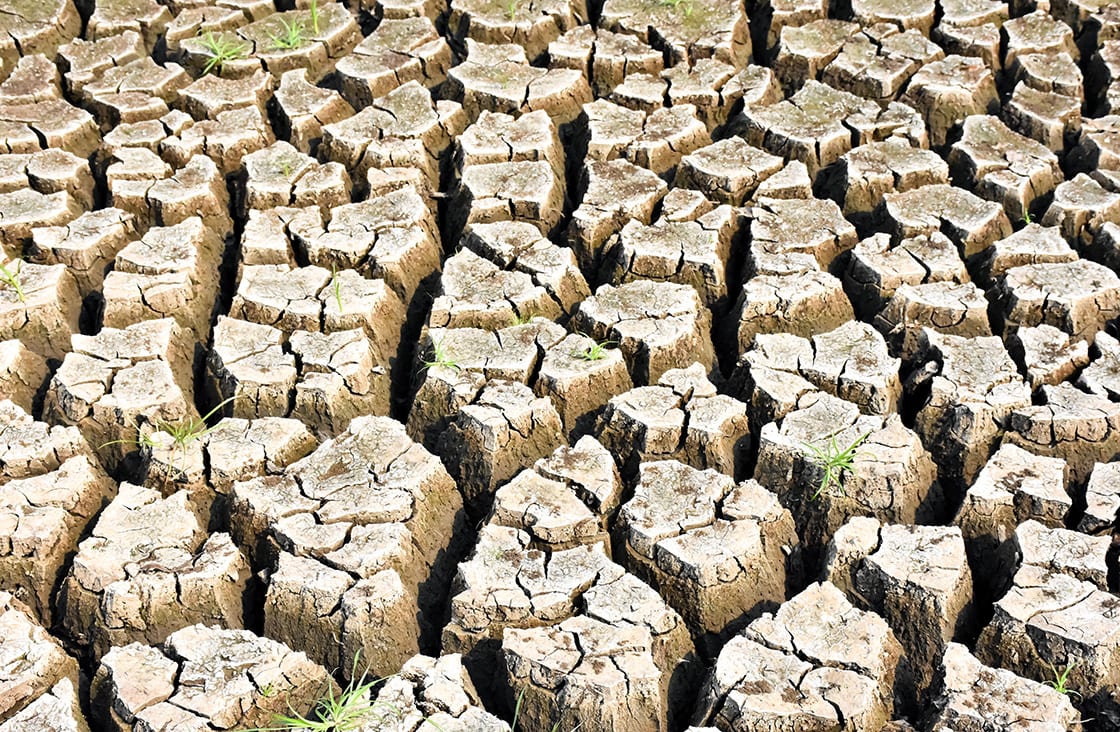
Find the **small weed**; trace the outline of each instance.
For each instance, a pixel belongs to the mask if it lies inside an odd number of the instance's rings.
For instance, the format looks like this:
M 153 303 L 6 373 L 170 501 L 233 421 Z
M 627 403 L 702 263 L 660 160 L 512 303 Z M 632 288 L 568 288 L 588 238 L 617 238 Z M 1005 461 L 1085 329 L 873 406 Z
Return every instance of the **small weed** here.
M 459 370 L 459 366 L 450 356 L 447 352 L 442 339 L 438 342 L 433 342 L 432 347 L 432 354 L 429 360 L 423 362 L 425 369 L 430 369 L 434 367 L 441 367 Z
M 318 0 L 311 0 L 309 9 L 313 33 L 317 34 L 320 32 Z
M 332 284 L 333 292 L 340 314 L 344 311 L 341 294 L 341 286 L 336 265 L 332 264 Z
M 519 4 L 519 0 L 506 0 L 505 12 L 508 20 L 514 21 Z
M 283 29 L 281 33 L 269 36 L 275 50 L 290 50 L 298 48 L 304 44 L 304 33 L 305 29 L 303 23 L 297 20 L 289 22 L 282 18 L 277 18 Z
M 609 345 L 614 344 L 614 341 L 607 340 L 592 345 L 582 351 L 572 351 L 572 357 L 590 362 L 602 360 L 605 356 Z
M 203 47 L 211 56 L 203 68 L 203 74 L 207 74 L 216 69 L 220 75 L 226 62 L 242 58 L 248 53 L 249 48 L 248 44 L 238 42 L 230 39 L 224 35 L 214 35 L 212 31 L 207 31 L 202 37 Z
M 1058 667 L 1052 663 L 1048 663 L 1054 679 L 1045 682 L 1055 690 L 1064 695 L 1078 695 L 1078 693 L 1068 687 L 1069 676 L 1076 664 L 1075 662 L 1066 665 L 1063 670 L 1059 672 Z
M 9 270 L 4 264 L 0 264 L 0 280 L 9 287 L 13 289 L 20 303 L 25 303 L 25 296 L 20 278 L 22 267 L 22 260 L 16 260 L 15 271 Z
M 868 432 L 855 439 L 851 444 L 843 448 L 837 443 L 835 434 L 830 436 L 828 442 L 824 448 L 805 443 L 804 447 L 812 453 L 814 463 L 824 471 L 820 485 L 810 500 L 816 500 L 828 487 L 836 487 L 842 494 L 846 495 L 842 481 L 844 473 L 852 470 L 857 449 L 867 438 L 872 433 Z
M 660 6 L 682 11 L 685 18 L 691 17 L 693 10 L 692 0 L 657 0 Z
M 269 683 L 259 690 L 262 697 L 267 698 L 273 698 L 276 694 L 276 690 L 273 684 Z
M 280 171 L 285 178 L 291 178 L 292 168 L 291 162 L 287 160 L 283 160 L 280 164 Z
M 102 444 L 98 449 L 117 444 L 131 444 L 156 449 L 168 449 L 177 453 L 176 470 L 182 471 L 181 459 L 185 456 L 187 449 L 193 442 L 206 436 L 216 429 L 218 425 L 208 426 L 206 422 L 226 405 L 234 401 L 238 397 L 234 396 L 224 400 L 200 418 L 188 418 L 174 422 L 158 422 L 156 431 L 164 433 L 171 437 L 171 444 L 165 444 L 155 441 L 152 432 L 134 440 L 123 439 L 110 441 Z
M 520 326 L 529 324 L 537 314 L 530 312 L 523 314 L 514 314 L 513 319 L 513 326 Z
M 1029 225 L 1032 223 L 1032 218 L 1029 210 L 1024 209 L 1022 220 L 1023 223 Z

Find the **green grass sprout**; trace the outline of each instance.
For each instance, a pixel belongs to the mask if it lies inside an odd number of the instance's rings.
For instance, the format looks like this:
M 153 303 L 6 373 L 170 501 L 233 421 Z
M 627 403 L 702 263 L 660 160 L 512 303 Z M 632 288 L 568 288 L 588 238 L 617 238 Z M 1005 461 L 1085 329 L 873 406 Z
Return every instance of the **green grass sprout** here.
M 248 44 L 232 40 L 224 35 L 216 35 L 208 30 L 202 37 L 202 43 L 204 48 L 208 53 L 210 57 L 203 69 L 203 75 L 208 74 L 215 70 L 220 74 L 224 68 L 225 63 L 245 57 L 249 49 Z
M 22 268 L 22 260 L 16 260 L 16 263 L 14 272 L 3 264 L 0 264 L 0 280 L 9 287 L 13 289 L 19 302 L 23 303 L 26 302 L 24 293 L 20 277 Z
M 812 453 L 813 463 L 823 470 L 822 481 L 810 500 L 816 500 L 830 487 L 836 487 L 842 494 L 846 495 L 842 482 L 844 474 L 852 471 L 857 449 L 868 437 L 872 433 L 866 432 L 844 448 L 839 445 L 834 434 L 830 436 L 824 448 L 803 442 L 803 446 Z

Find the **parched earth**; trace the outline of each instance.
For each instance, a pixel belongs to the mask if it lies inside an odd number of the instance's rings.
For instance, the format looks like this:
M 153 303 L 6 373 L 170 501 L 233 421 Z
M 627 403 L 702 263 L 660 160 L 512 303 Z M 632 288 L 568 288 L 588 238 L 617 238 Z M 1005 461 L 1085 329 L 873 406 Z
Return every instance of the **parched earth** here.
M 288 728 L 281 715 L 315 715 L 345 692 L 355 725 L 313 727 L 327 732 L 1036 732 L 1120 730 L 1120 112 L 1120 4 L 1106 0 L 252 0 L 0 0 L 0 732 L 206 732 Z

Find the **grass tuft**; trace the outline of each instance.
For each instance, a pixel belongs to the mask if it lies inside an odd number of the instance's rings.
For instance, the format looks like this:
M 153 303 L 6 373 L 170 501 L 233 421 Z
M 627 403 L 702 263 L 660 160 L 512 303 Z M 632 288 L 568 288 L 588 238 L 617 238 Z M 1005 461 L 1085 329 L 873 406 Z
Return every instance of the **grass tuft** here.
M 298 48 L 303 45 L 305 41 L 304 36 L 305 29 L 303 23 L 297 20 L 289 22 L 282 18 L 277 18 L 283 29 L 281 33 L 269 35 L 274 50 L 290 50 Z
M 19 302 L 25 303 L 25 296 L 20 278 L 22 267 L 22 260 L 16 260 L 15 271 L 9 270 L 4 264 L 0 263 L 0 280 L 14 291 Z
M 171 444 L 164 444 L 155 440 L 152 433 L 144 435 L 136 439 L 125 439 L 109 441 L 100 445 L 99 450 L 115 444 L 130 444 L 156 449 L 168 449 L 177 453 L 175 469 L 182 473 L 183 469 L 181 462 L 191 444 L 216 430 L 218 425 L 208 426 L 207 421 L 216 414 L 226 405 L 234 401 L 238 397 L 234 396 L 224 400 L 200 418 L 187 418 L 174 422 L 160 421 L 156 426 L 156 432 L 163 432 L 171 438 Z
M 690 18 L 693 12 L 693 7 L 692 0 L 657 0 L 660 6 L 682 11 L 685 18 Z
M 337 265 L 332 264 L 332 288 L 339 312 L 343 313 L 344 311 L 341 294 L 341 284 L 338 275 Z
M 571 354 L 572 357 L 590 362 L 602 360 L 606 355 L 609 346 L 616 342 L 610 340 L 606 340 L 592 345 L 582 351 L 573 351 Z
M 224 68 L 224 63 L 245 57 L 249 49 L 248 44 L 232 40 L 224 35 L 216 35 L 208 30 L 202 37 L 202 45 L 211 56 L 203 68 L 204 75 L 216 70 L 220 74 Z
M 313 33 L 318 34 L 320 31 L 320 22 L 319 24 L 320 17 L 319 13 L 318 0 L 311 0 L 309 9 Z
M 443 338 L 438 342 L 433 342 L 431 349 L 432 353 L 429 360 L 422 361 L 425 369 L 430 369 L 434 367 L 440 367 L 459 370 L 460 368 L 453 358 L 447 352 L 444 345 Z
M 1052 663 L 1047 663 L 1054 678 L 1046 682 L 1053 689 L 1064 695 L 1075 695 L 1079 696 L 1079 694 L 1068 686 L 1069 676 L 1076 664 L 1077 663 L 1073 662 L 1066 665 L 1063 670 L 1059 671 L 1057 666 Z
M 846 495 L 843 485 L 843 478 L 844 474 L 852 471 L 857 450 L 860 445 L 868 438 L 871 433 L 867 432 L 845 447 L 841 447 L 837 442 L 835 434 L 831 435 L 823 448 L 816 445 L 804 443 L 804 447 L 812 453 L 812 460 L 824 473 L 820 484 L 815 493 L 811 496 L 811 500 L 817 500 L 829 487 L 834 487 L 839 490 L 841 494 Z

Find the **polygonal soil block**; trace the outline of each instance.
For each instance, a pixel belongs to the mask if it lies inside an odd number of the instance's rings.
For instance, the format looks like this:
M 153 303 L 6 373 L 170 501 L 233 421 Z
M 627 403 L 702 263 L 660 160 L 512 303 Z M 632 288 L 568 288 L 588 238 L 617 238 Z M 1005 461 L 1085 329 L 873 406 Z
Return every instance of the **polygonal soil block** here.
M 1110 269 L 1096 262 L 1079 260 L 1066 263 L 1036 264 L 1013 267 L 1000 277 L 993 293 L 993 313 L 1001 319 L 1005 334 L 1013 333 L 1017 328 L 1047 324 L 1061 329 L 1077 340 L 1083 339 L 1092 343 L 1095 334 L 1120 313 L 1120 278 Z
M 861 410 L 871 414 L 888 415 L 895 411 L 902 391 L 899 375 L 900 360 L 889 357 L 883 337 L 869 325 L 853 320 L 830 332 L 813 336 L 811 340 L 787 334 L 761 334 L 756 336 L 753 347 L 740 359 L 738 372 L 732 378 L 740 397 L 751 404 L 762 424 L 782 418 L 795 407 L 798 400 L 812 389 L 819 389 L 857 404 Z M 799 385 L 806 381 L 808 389 Z
M 647 225 L 651 222 L 655 208 L 668 191 L 666 182 L 652 172 L 624 160 L 618 159 L 605 162 L 596 160 L 589 161 L 583 167 L 578 188 L 580 204 L 573 213 L 566 234 L 567 243 L 575 252 L 584 273 L 592 284 L 597 282 L 606 242 L 629 221 L 635 220 Z
M 873 142 L 857 147 L 841 156 L 834 174 L 834 195 L 846 216 L 861 214 L 868 218 L 887 193 L 907 191 L 927 185 L 949 183 L 949 167 L 937 153 L 907 144 L 904 140 L 894 138 L 880 142 Z
M 966 260 L 984 250 L 994 242 L 1011 234 L 1012 228 L 1003 207 L 996 203 L 984 200 L 961 188 L 944 184 L 923 186 L 902 192 L 884 194 L 880 212 L 895 238 L 899 239 L 938 232 L 945 234 L 958 246 L 960 254 Z
M 507 162 L 519 162 L 543 160 L 549 163 L 559 179 L 563 180 L 565 169 L 565 154 L 556 126 L 550 117 L 544 111 L 534 111 L 515 117 L 507 114 L 484 112 L 455 139 L 455 165 L 460 172 L 473 165 Z
M 535 393 L 549 398 L 559 414 L 566 435 L 583 434 L 591 430 L 598 415 L 610 399 L 631 389 L 633 385 L 620 349 L 602 347 L 590 338 L 577 333 L 569 335 L 545 352 L 534 388 Z
M 1066 52 L 1076 56 L 1078 52 L 1074 42 L 1074 33 L 1070 27 L 1044 10 L 1040 9 L 1032 13 L 1026 14 L 1008 21 L 1001 26 L 1006 46 L 1004 63 L 1010 67 L 1017 56 L 1029 53 L 1046 52 L 1051 53 Z
M 443 589 L 448 581 L 462 523 L 461 496 L 439 460 L 408 438 L 401 423 L 382 417 L 354 418 L 346 431 L 293 464 L 279 476 L 268 475 L 232 485 L 230 528 L 236 542 L 248 550 L 255 567 L 272 566 L 265 606 L 265 633 L 305 649 L 328 665 L 349 667 L 358 652 L 375 675 L 389 674 L 413 653 L 440 616 Z
M 1077 380 L 1078 385 L 1093 394 L 1104 397 L 1113 398 L 1120 389 L 1120 341 L 1105 332 L 1098 332 L 1094 344 L 1094 360 L 1081 373 Z M 1076 349 L 1069 349 L 1074 355 L 1074 367 L 1079 368 L 1089 363 L 1089 350 L 1082 340 Z M 1020 332 L 1029 332 L 1047 327 L 1040 326 L 1036 329 L 1026 329 Z M 1067 335 L 1058 331 L 1062 337 L 1068 339 Z M 1068 345 L 1067 341 L 1062 345 Z
M 319 163 L 287 142 L 280 141 L 264 149 L 245 155 L 241 160 L 239 214 L 244 219 L 252 209 L 264 210 L 281 206 L 317 206 L 325 212 L 334 207 L 350 203 L 351 181 L 346 169 L 338 162 Z
M 514 5 L 504 6 L 483 0 L 451 0 L 448 30 L 454 40 L 461 44 L 467 37 L 482 43 L 499 44 L 512 44 L 522 47 L 529 59 L 535 60 L 544 53 L 549 44 L 565 32 L 588 20 L 589 15 L 585 0 L 556 0 L 538 5 Z
M 136 229 L 133 215 L 116 208 L 105 208 L 84 213 L 65 225 L 36 228 L 32 232 L 32 239 L 28 257 L 32 262 L 43 265 L 64 264 L 76 282 L 79 294 L 82 298 L 101 288 L 106 271 L 118 252 L 135 239 Z
M 70 349 L 70 336 L 79 332 L 78 320 L 81 309 L 81 298 L 73 278 L 62 264 L 43 266 L 16 259 L 4 262 L 4 267 L 14 281 L 9 282 L 7 276 L 0 286 L 0 339 L 19 339 L 27 348 L 49 359 L 62 359 Z
M 757 333 L 785 332 L 805 337 L 833 330 L 854 318 L 851 302 L 845 295 L 841 281 L 829 273 L 800 268 L 790 274 L 761 274 L 746 281 L 728 320 L 730 334 L 727 338 L 739 355 L 750 349 Z
M 1032 222 L 1013 234 L 995 242 L 981 255 L 974 260 L 978 280 L 986 285 L 997 279 L 1014 268 L 1028 265 L 1066 263 L 1074 262 L 1078 259 L 1078 255 L 1061 235 L 1058 227 L 1045 227 Z
M 456 197 L 456 221 L 459 228 L 470 224 L 509 220 L 530 222 L 547 237 L 560 222 L 564 196 L 563 185 L 547 162 L 514 162 L 471 165 L 462 170 Z
M 525 469 L 495 492 L 493 508 L 486 522 L 495 525 L 518 529 L 529 533 L 535 541 L 552 550 L 568 548 L 582 544 L 600 544 L 605 547 L 609 539 L 606 530 L 606 516 L 597 515 L 583 502 L 575 492 L 563 483 L 546 477 L 530 469 Z
M 91 705 L 98 719 L 114 732 L 125 732 L 135 729 L 235 729 L 272 724 L 278 714 L 311 714 L 311 708 L 330 691 L 337 699 L 339 691 L 327 671 L 307 657 L 272 639 L 259 637 L 248 631 L 196 625 L 174 632 L 160 648 L 135 644 L 114 648 L 101 660 L 90 689 Z
M 988 314 L 988 301 L 983 290 L 970 282 L 937 281 L 917 285 L 903 284 L 897 288 L 889 301 L 874 318 L 874 325 L 885 337 L 892 353 L 910 362 L 920 357 L 923 351 L 925 334 L 931 332 L 962 337 L 991 336 Z
M 1051 203 L 1040 222 L 1043 226 L 1058 226 L 1062 234 L 1073 247 L 1079 249 L 1090 244 L 1103 224 L 1110 221 L 1116 223 L 1120 222 L 1120 194 L 1107 190 L 1093 178 L 1081 173 L 1073 178 L 1058 185 Z
M 536 460 L 549 454 L 563 441 L 559 415 L 548 399 L 534 397 L 530 388 L 522 383 L 494 381 L 481 390 L 474 400 L 460 409 L 457 417 L 440 440 L 439 454 L 449 466 L 470 510 L 476 513 L 483 513 L 491 501 L 496 488 Z
M 622 506 L 616 527 L 629 569 L 661 591 L 667 602 L 685 618 L 694 636 L 710 646 L 738 631 L 750 619 L 777 606 L 786 597 L 788 556 L 795 553 L 798 541 L 791 515 L 778 502 L 776 497 L 751 480 L 737 485 L 730 477 L 711 470 L 699 471 L 675 460 L 642 463 L 633 498 Z M 788 569 L 790 586 L 797 582 L 800 568 L 795 561 Z
M 1008 670 L 984 665 L 963 646 L 957 643 L 948 643 L 939 670 L 931 719 L 932 729 L 966 729 L 975 725 L 995 725 L 1006 730 L 1025 723 L 1032 727 L 1076 730 L 1081 728 L 1081 717 L 1068 696 L 1043 683 L 1019 676 Z
M 173 317 L 197 342 L 204 343 L 208 340 L 210 322 L 218 291 L 218 278 L 214 276 L 222 257 L 223 241 L 196 216 L 174 226 L 150 228 L 141 239 L 126 246 L 116 254 L 113 270 L 105 277 L 102 289 L 103 303 L 101 317 L 103 327 L 122 328 L 139 321 Z
M 1095 463 L 1111 461 L 1120 451 L 1120 406 L 1104 397 L 1086 393 L 1067 383 L 1062 383 L 1055 387 L 1041 386 L 1039 403 L 1033 406 L 1026 404 L 1017 405 L 1007 419 L 1005 440 L 1018 445 L 1034 453 L 1062 458 L 1068 463 L 1070 481 L 1075 485 L 1085 484 Z
M 815 583 L 782 605 L 775 614 L 764 614 L 724 646 L 703 687 L 693 721 L 697 724 L 708 724 L 726 732 L 744 732 L 755 729 L 791 729 L 818 730 L 841 729 L 850 724 L 852 729 L 879 729 L 892 716 L 895 673 L 904 651 L 885 621 L 873 613 L 861 611 L 851 605 L 840 590 L 828 583 Z
M 946 645 L 968 629 L 973 617 L 973 582 L 960 529 L 953 527 L 881 525 L 867 526 L 856 523 L 841 527 L 829 545 L 824 576 L 844 590 L 855 603 L 877 613 L 886 620 L 905 650 L 917 694 L 923 699 L 928 692 Z M 855 536 L 848 538 L 850 526 Z
M 58 604 L 63 627 L 70 638 L 99 659 L 112 646 L 134 642 L 161 643 L 170 633 L 198 622 L 236 628 L 242 625 L 243 597 L 250 570 L 245 558 L 224 533 L 207 537 L 206 524 L 184 491 L 163 500 L 156 491 L 125 483 L 112 503 L 101 513 L 89 536 L 80 543 L 72 566 L 60 589 Z
M 45 194 L 67 192 L 72 199 L 72 204 L 83 210 L 93 208 L 93 181 L 87 160 L 61 150 L 53 149 L 25 155 L 0 155 L 0 166 L 3 170 L 3 175 L 0 179 L 0 190 L 7 192 L 30 189 Z
M 1056 152 L 1062 152 L 1068 145 L 1072 147 L 1081 129 L 1081 100 L 1058 93 L 1031 88 L 1025 81 L 1021 81 L 1015 88 L 1009 100 L 1005 103 L 1002 114 L 1005 122 L 1019 133 L 1037 141 Z
M 486 711 L 470 678 L 463 666 L 461 655 L 449 654 L 436 658 L 420 655 L 408 659 L 398 672 L 386 679 L 372 700 L 370 719 L 374 724 L 389 725 L 381 728 L 413 731 L 428 726 L 436 726 L 441 730 L 459 730 L 475 732 L 510 732 L 509 725 Z
M 919 31 L 912 28 L 900 33 L 888 26 L 878 25 L 850 38 L 844 44 L 840 52 L 828 65 L 821 76 L 821 80 L 840 89 L 883 103 L 896 99 L 913 74 L 927 64 L 944 58 L 944 51 Z M 919 0 L 922 4 L 932 8 L 926 0 Z
M 738 217 L 730 206 L 723 205 L 692 221 L 674 221 L 663 218 L 648 227 L 632 220 L 625 225 L 614 242 L 613 254 L 607 257 L 614 260 L 613 266 L 605 267 L 603 272 L 613 285 L 642 280 L 666 281 L 689 285 L 697 291 L 705 305 L 718 312 L 726 311 L 728 290 L 727 267 Z
M 20 422 L 8 422 L 0 433 L 11 447 L 4 457 L 5 472 L 11 479 L 0 484 L 0 524 L 6 538 L 0 546 L 0 586 L 26 603 L 43 622 L 50 622 L 51 597 L 60 579 L 67 558 L 75 551 L 87 525 L 116 491 L 116 486 L 89 455 L 66 456 L 80 441 L 73 428 L 53 428 L 48 433 L 47 426 L 24 415 Z M 48 450 L 44 464 L 34 466 L 41 474 L 19 476 L 17 454 L 21 445 L 34 446 Z M 0 401 L 0 407 L 12 407 L 10 403 Z
M 775 73 L 784 90 L 792 94 L 799 90 L 805 82 L 818 80 L 824 67 L 832 62 L 848 40 L 856 36 L 860 30 L 858 24 L 841 20 L 819 18 L 800 25 L 790 25 L 782 28 L 776 57 L 773 62 Z
M 746 405 L 726 395 L 718 394 L 699 363 L 695 363 L 687 369 L 673 369 L 665 373 L 656 386 L 638 387 L 611 399 L 596 424 L 596 437 L 612 452 L 624 473 L 632 476 L 640 463 L 650 460 L 676 460 L 700 470 L 713 469 L 727 475 L 741 478 L 746 468 L 751 439 Z
M 675 186 L 696 189 L 718 203 L 740 205 L 751 196 L 762 181 L 781 170 L 783 159 L 748 144 L 740 137 L 733 136 L 719 141 L 685 156 L 676 171 L 674 182 Z
M 466 43 L 467 55 L 464 61 L 449 70 L 444 95 L 461 103 L 469 120 L 476 120 L 484 110 L 516 115 L 542 109 L 559 125 L 570 123 L 578 117 L 582 105 L 591 101 L 591 90 L 583 73 L 570 69 L 544 69 L 530 66 L 524 48 L 511 44 L 486 44 L 467 38 Z
M 17 732 L 48 729 L 48 727 L 34 726 L 35 718 L 27 719 L 30 710 L 48 702 L 52 694 L 72 705 L 78 683 L 77 664 L 35 619 L 34 613 L 9 593 L 0 591 L 0 659 L 4 660 L 4 669 L 0 677 L 0 728 Z M 77 724 L 70 728 L 86 732 L 85 720 L 77 713 Z M 49 729 L 69 729 L 65 727 L 50 727 Z
M 231 399 L 228 414 L 242 418 L 285 417 L 290 413 L 292 396 L 299 374 L 294 355 L 285 350 L 283 332 L 273 327 L 221 316 L 214 327 L 211 349 L 207 356 L 208 391 L 220 401 Z
M 912 106 L 920 112 L 928 125 L 931 145 L 938 148 L 947 144 L 950 132 L 969 115 L 996 113 L 999 106 L 995 81 L 990 68 L 980 59 L 951 54 L 942 60 L 928 64 L 913 75 L 901 101 Z
M 337 91 L 318 87 L 308 81 L 306 69 L 293 69 L 282 74 L 280 84 L 273 97 L 277 113 L 276 130 L 279 136 L 285 138 L 300 152 L 308 154 L 317 147 L 322 135 L 322 127 L 353 115 L 354 110 Z
M 258 476 L 279 474 L 290 464 L 310 453 L 318 446 L 318 442 L 304 423 L 298 420 L 275 417 L 265 417 L 252 420 L 229 418 L 222 419 L 205 437 L 207 476 L 209 484 L 218 494 L 229 494 L 234 482 L 252 479 Z
M 999 337 L 967 338 L 936 333 L 927 329 L 925 333 L 933 376 L 928 399 L 916 416 L 915 428 L 937 461 L 940 480 L 960 492 L 971 483 L 994 451 L 1004 431 L 1004 427 L 1013 411 L 1031 406 L 1031 394 Z
M 62 424 L 75 425 L 111 471 L 128 454 L 134 451 L 143 435 L 156 429 L 158 424 L 198 418 L 193 399 L 191 356 L 186 351 L 187 339 L 173 319 L 138 322 L 123 329 L 104 328 L 95 336 L 73 335 L 72 350 L 52 377 L 43 405 L 43 417 Z
M 563 315 L 561 309 L 544 288 L 534 283 L 532 277 L 526 273 L 505 271 L 467 248 L 448 258 L 445 262 L 437 294 L 428 317 L 428 326 L 440 328 L 457 327 L 472 327 L 494 330 L 516 323 L 518 319 L 538 316 L 553 320 Z
M 1020 568 L 1024 566 L 1035 566 L 1091 583 L 1105 589 L 1110 583 L 1110 539 L 1104 536 L 1092 536 L 1061 527 L 1049 527 L 1031 519 L 1016 527 L 1012 539 L 1015 556 L 1019 559 Z
M 828 270 L 835 259 L 857 244 L 856 229 L 844 217 L 835 202 L 816 199 L 775 199 L 761 198 L 752 208 L 753 219 L 750 224 L 751 246 L 745 274 L 780 274 L 788 272 L 786 263 L 790 257 L 805 256 L 808 269 L 812 269 L 811 260 L 822 270 Z
M 1085 490 L 1086 507 L 1077 527 L 1079 531 L 1091 534 L 1100 534 L 1110 532 L 1120 514 L 1120 493 L 1117 489 L 1117 472 L 1120 468 L 1120 463 L 1098 463 L 1094 466 Z
M 738 67 L 744 66 L 751 55 L 751 42 L 745 8 L 733 3 L 729 4 L 712 0 L 698 0 L 691 6 L 668 4 L 651 5 L 640 0 L 606 0 L 601 9 L 598 25 L 608 30 L 627 33 L 649 43 L 657 43 L 664 46 L 672 64 L 684 62 L 693 63 L 701 59 L 713 58 Z
M 354 329 L 326 334 L 297 331 L 291 335 L 289 346 L 299 365 L 300 377 L 296 383 L 291 415 L 330 434 L 337 434 L 344 430 L 353 418 L 364 415 L 388 416 L 390 404 L 388 365 L 378 355 L 373 345 L 361 329 Z
M 249 106 L 229 108 L 222 106 L 213 119 L 202 119 L 196 123 L 187 118 L 189 125 L 165 138 L 162 131 L 158 135 L 158 145 L 162 155 L 175 165 L 183 165 L 195 155 L 204 154 L 212 155 L 220 166 L 221 173 L 227 175 L 238 170 L 242 157 L 247 153 L 265 148 L 276 139 L 267 118 L 258 106 Z M 203 79 L 213 79 L 210 74 Z
M 669 369 L 690 361 L 699 363 L 706 368 L 716 366 L 710 333 L 711 316 L 695 289 L 687 285 L 640 280 L 618 286 L 604 285 L 580 305 L 570 322 L 573 329 L 584 333 L 599 342 L 609 340 L 618 344 L 626 359 L 634 383 L 639 385 L 654 384 Z
M 423 16 L 396 19 L 385 14 L 383 22 L 348 54 L 338 61 L 335 68 L 341 95 L 353 108 L 362 109 L 399 86 L 415 80 L 428 88 L 434 88 L 443 82 L 452 63 L 451 48 L 437 30 L 431 19 Z
M 1036 327 L 1020 328 L 1008 340 L 1008 348 L 1022 369 L 1026 370 L 1028 383 L 1034 391 L 1045 385 L 1056 386 L 1090 363 L 1089 344 L 1083 340 L 1072 341 L 1069 335 L 1049 325 L 1041 325 Z M 1103 356 L 1078 379 L 1079 383 L 1093 393 L 1104 395 L 1108 393 L 1112 384 L 1114 369 L 1111 356 Z M 1102 341 L 1111 337 L 1099 331 L 1095 342 L 1099 348 Z
M 927 508 L 926 503 L 937 476 L 934 462 L 915 433 L 905 427 L 896 413 L 885 418 L 861 415 L 855 405 L 823 393 L 804 399 L 799 409 L 786 415 L 780 426 L 772 422 L 762 427 L 754 479 L 776 493 L 795 518 L 802 542 L 812 550 L 821 548 L 841 526 L 854 516 L 873 516 L 886 523 L 912 523 Z M 851 454 L 851 468 L 829 474 L 825 466 L 840 453 Z
M 580 25 L 566 32 L 548 45 L 548 58 L 550 66 L 577 70 L 586 74 L 596 98 L 605 97 L 630 74 L 638 73 L 655 74 L 662 72 L 664 62 L 663 54 L 655 50 L 648 44 L 628 34 L 614 32 L 588 25 Z
M 12 401 L 26 412 L 31 412 L 38 393 L 45 384 L 50 371 L 45 357 L 26 348 L 20 340 L 11 339 L 0 341 L 0 400 Z
M 933 282 L 966 283 L 970 278 L 954 244 L 940 232 L 930 234 L 906 238 L 893 245 L 889 235 L 884 233 L 875 234 L 856 245 L 848 261 L 844 277 L 845 290 L 852 299 L 857 314 L 871 320 L 890 300 L 901 285 L 917 285 Z
M 1016 560 L 1009 542 L 1017 526 L 1028 520 L 1039 521 L 1050 527 L 1062 527 L 1072 507 L 1072 500 L 1067 491 L 1066 463 L 1060 459 L 1034 455 L 1013 444 L 1005 443 L 996 452 L 979 473 L 966 494 L 953 522 L 962 532 L 979 587 L 997 597 L 1001 594 L 1014 571 Z
M 212 160 L 201 154 L 195 154 L 170 176 L 158 171 L 132 179 L 122 176 L 115 180 L 110 180 L 111 204 L 135 215 L 138 231 L 144 231 L 151 226 L 173 226 L 193 217 L 200 217 L 206 228 L 222 237 L 231 233 L 233 229 L 229 206 L 229 197 L 223 176 Z M 110 167 L 107 177 L 115 171 Z M 133 148 L 143 152 L 143 148 Z
M 31 153 L 41 149 L 57 148 L 81 157 L 87 157 L 97 149 L 99 142 L 99 131 L 94 118 L 87 112 L 60 99 L 48 99 L 30 103 L 10 104 L 0 103 L 0 141 L 10 153 Z
M 981 197 L 1002 204 L 1011 220 L 1018 221 L 1029 215 L 1036 201 L 1047 196 L 1064 178 L 1056 155 L 1039 142 L 1027 138 L 1015 132 L 994 116 L 974 115 L 964 120 L 961 139 L 953 144 L 948 157 L 954 180 L 971 188 Z

